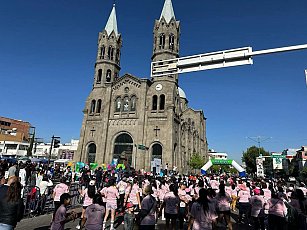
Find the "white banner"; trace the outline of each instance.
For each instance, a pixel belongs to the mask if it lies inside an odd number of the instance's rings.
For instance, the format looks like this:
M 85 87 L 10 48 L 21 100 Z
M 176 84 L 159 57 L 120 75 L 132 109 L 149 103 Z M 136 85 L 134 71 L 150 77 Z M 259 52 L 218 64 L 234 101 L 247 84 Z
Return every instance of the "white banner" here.
M 282 158 L 273 158 L 273 167 L 274 171 L 276 169 L 283 169 L 282 160 Z
M 266 158 L 258 157 L 256 159 L 257 177 L 264 177 L 264 171 L 263 162 L 265 159 Z

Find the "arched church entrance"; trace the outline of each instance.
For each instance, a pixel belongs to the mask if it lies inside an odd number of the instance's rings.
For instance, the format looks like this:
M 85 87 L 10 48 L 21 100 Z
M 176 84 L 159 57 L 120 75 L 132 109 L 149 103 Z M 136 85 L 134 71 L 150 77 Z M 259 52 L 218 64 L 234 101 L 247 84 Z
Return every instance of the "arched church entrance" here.
M 94 163 L 96 158 L 96 145 L 94 143 L 90 143 L 92 144 L 89 144 L 87 152 L 87 159 L 88 163 Z
M 129 165 L 131 165 L 132 161 L 132 157 L 133 143 L 132 137 L 129 134 L 125 133 L 124 134 L 120 134 L 120 135 L 116 137 L 114 144 L 114 148 L 113 159 L 118 159 L 118 163 L 123 163 L 123 158 L 127 159 Z
M 161 159 L 161 163 L 162 161 L 162 148 L 161 144 L 157 143 L 153 145 L 152 148 L 152 160 L 157 159 Z

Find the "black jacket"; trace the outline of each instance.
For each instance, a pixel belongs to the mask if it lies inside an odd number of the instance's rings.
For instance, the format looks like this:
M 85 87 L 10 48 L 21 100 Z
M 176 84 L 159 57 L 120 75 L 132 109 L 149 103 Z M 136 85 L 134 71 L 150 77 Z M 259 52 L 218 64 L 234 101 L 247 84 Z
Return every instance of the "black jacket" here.
M 7 192 L 8 186 L 1 186 L 0 189 L 0 223 L 11 225 L 15 227 L 20 220 L 22 219 L 24 211 L 24 206 L 23 201 L 21 198 L 16 202 L 9 202 L 8 203 L 6 194 Z

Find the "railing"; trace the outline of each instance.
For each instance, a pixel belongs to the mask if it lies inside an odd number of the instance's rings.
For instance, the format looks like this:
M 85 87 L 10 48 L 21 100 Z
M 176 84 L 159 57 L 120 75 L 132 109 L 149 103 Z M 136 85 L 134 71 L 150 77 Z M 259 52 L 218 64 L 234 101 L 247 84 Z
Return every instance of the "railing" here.
M 54 186 L 48 187 L 48 193 L 44 195 L 41 194 L 40 191 L 39 187 L 35 186 L 25 186 L 23 190 L 23 197 L 25 209 L 24 210 L 24 217 L 31 217 L 40 215 L 53 212 L 54 208 L 53 198 L 52 197 L 53 191 L 55 184 Z M 80 203 L 78 202 L 79 192 L 81 188 L 80 184 L 78 183 L 72 183 L 69 188 L 69 194 L 72 196 L 71 200 L 71 204 L 68 208 L 68 209 L 72 209 L 80 206 Z

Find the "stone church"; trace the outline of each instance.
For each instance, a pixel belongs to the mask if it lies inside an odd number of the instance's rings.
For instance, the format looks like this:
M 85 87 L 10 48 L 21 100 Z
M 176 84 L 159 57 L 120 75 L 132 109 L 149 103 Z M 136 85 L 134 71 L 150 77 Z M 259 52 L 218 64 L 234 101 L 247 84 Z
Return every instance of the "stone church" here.
M 115 5 L 113 7 L 103 32 L 99 32 L 97 56 L 96 60 L 93 87 L 86 101 L 78 149 L 74 160 L 85 162 L 111 163 L 113 159 L 125 159 L 133 168 L 149 171 L 153 159 L 161 159 L 161 167 L 165 168 L 166 163 L 169 169 L 176 167 L 179 172 L 189 172 L 188 161 L 193 153 L 198 153 L 207 158 L 206 119 L 202 110 L 195 110 L 189 107 L 187 98 L 184 92 L 178 85 L 178 75 L 161 76 L 150 79 L 137 77 L 130 74 L 119 75 L 122 41 L 122 37 L 117 28 Z M 153 31 L 153 48 L 152 61 L 156 61 L 175 58 L 179 58 L 180 21 L 176 20 L 171 0 L 165 0 L 160 18 L 155 21 Z

